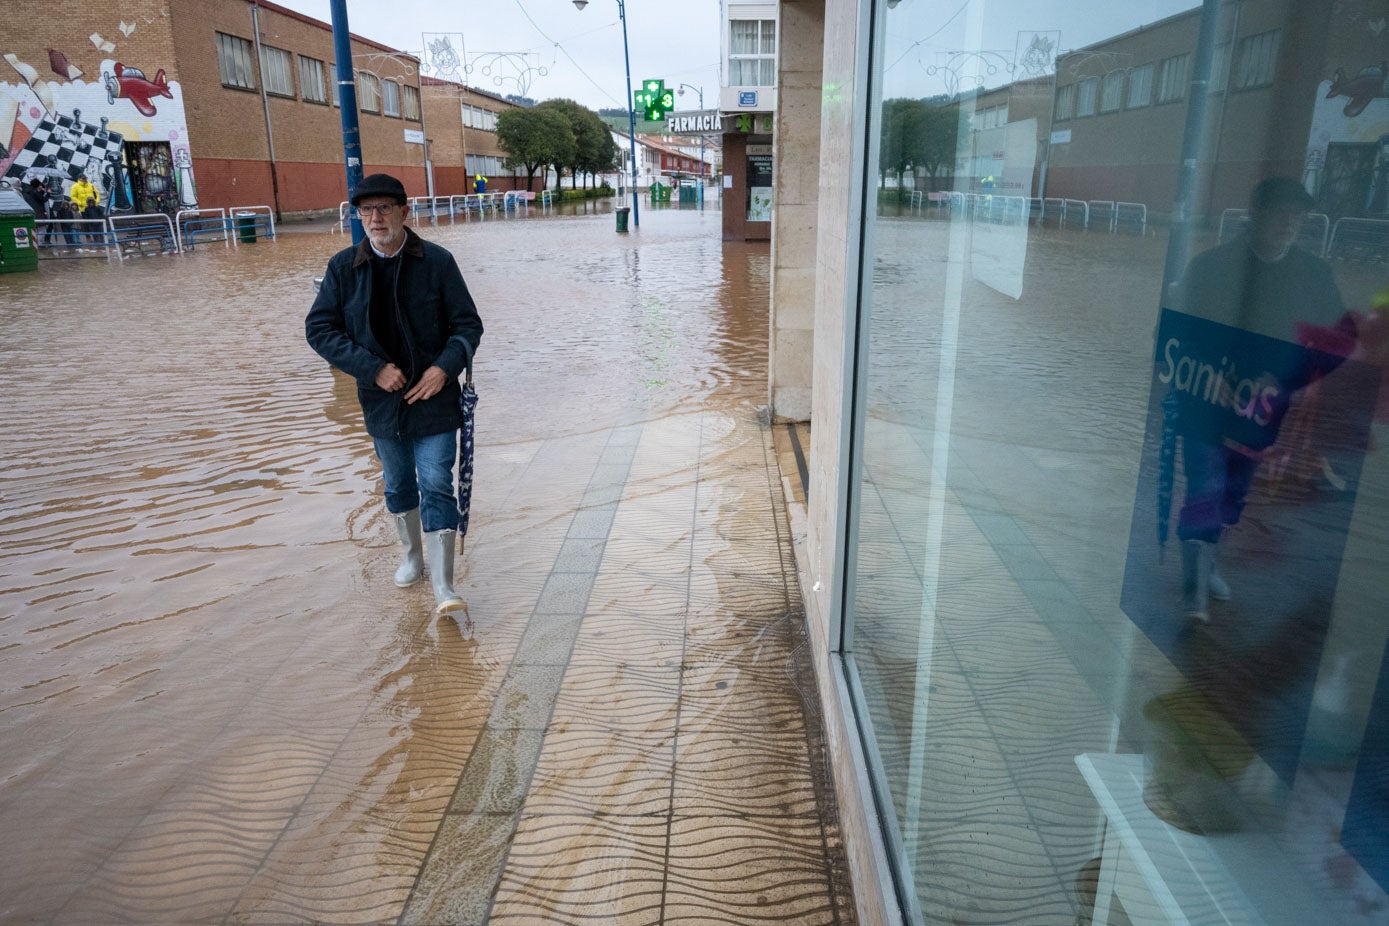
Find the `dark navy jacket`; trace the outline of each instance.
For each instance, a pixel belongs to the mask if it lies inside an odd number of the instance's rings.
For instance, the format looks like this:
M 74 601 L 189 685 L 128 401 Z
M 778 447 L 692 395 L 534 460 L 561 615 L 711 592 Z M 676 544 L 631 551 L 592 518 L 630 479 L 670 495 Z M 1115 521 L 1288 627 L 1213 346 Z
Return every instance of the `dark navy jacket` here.
M 306 319 L 306 338 L 313 349 L 331 364 L 355 378 L 368 433 L 375 438 L 425 437 L 461 427 L 459 376 L 470 363 L 484 328 L 453 255 L 442 247 L 423 240 L 407 227 L 395 297 L 410 357 L 403 369 L 408 385 L 397 392 L 384 392 L 374 381 L 389 359 L 372 332 L 370 314 L 373 280 L 370 242 L 365 238 L 358 246 L 340 251 L 329 262 L 320 290 Z M 407 404 L 403 398 L 430 366 L 438 366 L 449 375 L 444 389 L 432 398 Z

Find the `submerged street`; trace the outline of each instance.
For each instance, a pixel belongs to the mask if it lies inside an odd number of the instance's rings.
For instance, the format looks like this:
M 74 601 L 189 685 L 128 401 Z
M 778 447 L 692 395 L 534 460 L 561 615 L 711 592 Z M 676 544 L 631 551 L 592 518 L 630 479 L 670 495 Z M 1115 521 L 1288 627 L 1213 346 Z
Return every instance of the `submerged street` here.
M 331 370 L 305 345 L 302 322 L 327 259 L 351 238 L 302 228 L 248 245 L 205 244 L 186 256 L 44 262 L 38 271 L 0 279 L 0 420 L 10 444 L 0 483 L 0 637 L 0 921 L 13 922 L 844 923 L 853 917 L 820 742 L 815 691 L 770 430 L 758 417 L 766 401 L 768 246 L 721 243 L 719 212 L 643 209 L 638 233 L 615 235 L 612 215 L 545 215 L 414 227 L 455 254 L 486 326 L 474 373 L 480 397 L 472 522 L 456 571 L 467 614 L 436 618 L 428 582 L 401 591 L 391 583 L 398 552 L 351 379 Z

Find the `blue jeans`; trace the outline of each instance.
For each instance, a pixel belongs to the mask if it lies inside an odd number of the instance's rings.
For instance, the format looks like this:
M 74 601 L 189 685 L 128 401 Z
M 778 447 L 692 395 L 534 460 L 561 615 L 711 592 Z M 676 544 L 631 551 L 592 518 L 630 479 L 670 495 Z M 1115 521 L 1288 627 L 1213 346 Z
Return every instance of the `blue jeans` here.
M 1182 540 L 1200 540 L 1212 543 L 1218 542 L 1222 528 L 1238 524 L 1258 466 L 1257 461 L 1235 450 L 1219 445 L 1208 444 L 1194 439 L 1183 438 L 1183 467 L 1187 485 L 1185 502 L 1179 514 L 1178 537 Z
M 420 507 L 423 531 L 456 530 L 458 521 L 453 472 L 457 451 L 457 430 L 418 438 L 373 438 L 375 449 L 383 467 L 386 504 L 390 513 L 399 514 Z

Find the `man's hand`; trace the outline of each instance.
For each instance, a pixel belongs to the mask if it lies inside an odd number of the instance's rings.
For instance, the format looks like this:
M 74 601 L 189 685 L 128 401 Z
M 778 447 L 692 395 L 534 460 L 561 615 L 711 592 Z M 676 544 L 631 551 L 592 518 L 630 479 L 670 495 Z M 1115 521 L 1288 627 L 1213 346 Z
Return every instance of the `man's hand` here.
M 444 387 L 448 379 L 448 373 L 436 366 L 431 366 L 425 372 L 417 384 L 405 396 L 407 403 L 412 404 L 418 400 L 431 398 L 439 393 Z
M 387 363 L 378 373 L 375 379 L 376 385 L 383 390 L 389 392 L 397 391 L 405 386 L 407 381 L 402 371 L 395 364 Z

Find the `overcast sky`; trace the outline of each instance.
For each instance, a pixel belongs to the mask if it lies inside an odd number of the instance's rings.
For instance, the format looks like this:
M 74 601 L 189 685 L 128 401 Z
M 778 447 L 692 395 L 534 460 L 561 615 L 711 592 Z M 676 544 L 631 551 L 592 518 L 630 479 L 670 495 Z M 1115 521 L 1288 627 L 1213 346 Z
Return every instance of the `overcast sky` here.
M 502 95 L 521 92 L 538 100 L 567 96 L 593 109 L 626 106 L 622 29 L 616 0 L 592 0 L 581 13 L 570 0 L 497 0 L 445 3 L 434 0 L 347 0 L 349 24 L 353 33 L 399 49 L 421 53 L 424 34 L 445 35 L 470 67 L 466 83 Z M 703 90 L 706 108 L 717 106 L 719 74 L 719 0 L 626 0 L 633 88 L 646 78 L 661 78 L 672 88 L 683 82 Z M 280 5 L 331 23 L 330 0 L 273 0 Z M 697 109 L 696 95 L 689 91 L 676 101 L 678 109 Z

